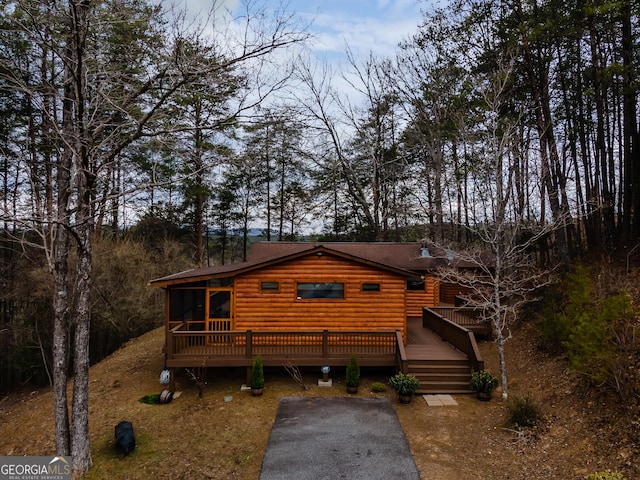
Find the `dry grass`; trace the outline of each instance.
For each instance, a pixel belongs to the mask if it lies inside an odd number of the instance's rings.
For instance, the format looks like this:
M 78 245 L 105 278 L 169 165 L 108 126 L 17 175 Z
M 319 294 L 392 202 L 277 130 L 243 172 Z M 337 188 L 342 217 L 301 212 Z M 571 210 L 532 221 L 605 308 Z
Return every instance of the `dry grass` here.
M 147 405 L 138 401 L 143 395 L 160 392 L 159 376 L 162 366 L 162 329 L 157 329 L 133 341 L 91 369 L 91 426 L 93 467 L 87 479 L 125 478 L 130 479 L 257 479 L 280 397 L 292 395 L 325 396 L 346 396 L 343 371 L 333 372 L 334 386 L 330 388 L 314 385 L 321 372 L 302 372 L 309 389 L 304 392 L 283 369 L 265 370 L 266 388 L 263 396 L 257 398 L 239 389 L 244 380 L 244 371 L 210 371 L 203 398 L 198 398 L 197 386 L 184 376 L 178 377 L 179 398 L 167 405 Z M 408 405 L 394 404 L 422 478 L 443 480 L 464 478 L 497 479 L 561 478 L 580 479 L 590 472 L 607 468 L 622 470 L 632 479 L 632 467 L 627 466 L 624 458 L 639 452 L 617 448 L 599 439 L 598 423 L 589 418 L 589 400 L 575 400 L 575 385 L 559 361 L 547 359 L 543 369 L 535 363 L 536 352 L 524 339 L 510 341 L 512 369 L 512 393 L 527 392 L 541 404 L 548 422 L 545 432 L 523 445 L 504 424 L 505 410 L 499 397 L 485 404 L 470 396 L 457 396 L 458 407 L 428 407 L 420 397 Z M 11 395 L 0 401 L 0 455 L 49 455 L 54 452 L 51 392 L 46 391 Z M 137 442 L 136 451 L 121 461 L 114 452 L 113 427 L 122 419 L 133 421 Z M 390 392 L 371 394 L 370 387 L 373 381 L 385 382 L 390 372 L 363 371 L 363 379 L 358 396 L 394 395 Z M 486 342 L 481 347 L 489 369 L 498 371 L 492 345 Z

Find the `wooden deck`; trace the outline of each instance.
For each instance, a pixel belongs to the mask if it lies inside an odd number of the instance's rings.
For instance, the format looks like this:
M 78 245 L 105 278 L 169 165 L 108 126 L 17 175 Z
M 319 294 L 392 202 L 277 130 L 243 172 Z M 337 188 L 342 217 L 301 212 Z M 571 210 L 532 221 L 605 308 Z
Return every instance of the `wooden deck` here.
M 400 331 L 375 332 L 319 331 L 297 332 L 271 331 L 264 332 L 244 331 L 194 331 L 184 330 L 184 325 L 180 325 L 167 332 L 165 349 L 166 365 L 170 368 L 235 366 L 233 367 L 251 366 L 256 355 L 261 354 L 264 366 L 279 366 L 290 363 L 299 366 L 346 366 L 351 355 L 357 355 L 359 364 L 365 366 L 398 366 L 399 345 L 403 342 Z
M 356 354 L 360 366 L 377 366 L 396 367 L 403 372 L 415 375 L 421 383 L 418 393 L 468 393 L 471 369 L 483 369 L 483 362 L 479 355 L 473 334 L 470 329 L 463 327 L 425 308 L 422 318 L 408 318 L 407 323 L 407 340 L 405 345 L 401 332 L 369 332 L 319 331 L 297 332 L 209 331 L 187 330 L 185 324 L 177 325 L 167 333 L 165 349 L 166 364 L 169 368 L 210 367 L 250 367 L 256 355 L 261 354 L 264 366 L 278 366 L 289 364 L 300 366 L 346 366 L 351 354 Z
M 446 341 L 432 330 L 423 326 L 423 320 L 419 318 L 409 318 L 407 322 L 407 343 L 405 347 L 406 357 L 406 364 L 402 367 L 405 372 L 416 376 L 421 383 L 417 393 L 421 394 L 446 393 L 470 393 L 469 385 L 471 376 L 471 362 L 467 355 Z
M 463 353 L 445 341 L 438 335 L 430 329 L 423 327 L 421 318 L 409 318 L 407 321 L 407 343 L 405 350 L 409 361 L 424 360 L 467 360 L 467 356 Z

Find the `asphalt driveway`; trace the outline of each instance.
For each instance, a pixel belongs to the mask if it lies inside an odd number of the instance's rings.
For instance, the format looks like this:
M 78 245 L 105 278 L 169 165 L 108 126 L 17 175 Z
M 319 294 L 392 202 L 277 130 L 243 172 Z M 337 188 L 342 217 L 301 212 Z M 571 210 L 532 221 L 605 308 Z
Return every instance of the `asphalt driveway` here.
M 269 439 L 260 474 L 259 480 L 328 480 L 345 479 L 382 480 L 392 479 L 403 480 L 421 480 L 404 434 L 389 398 L 307 397 L 284 397 L 280 401 L 275 421 Z

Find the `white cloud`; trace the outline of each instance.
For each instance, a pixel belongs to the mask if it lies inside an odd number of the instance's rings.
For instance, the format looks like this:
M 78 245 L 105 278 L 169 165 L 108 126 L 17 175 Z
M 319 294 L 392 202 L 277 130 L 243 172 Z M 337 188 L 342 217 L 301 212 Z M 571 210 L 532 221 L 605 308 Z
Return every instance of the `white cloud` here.
M 311 29 L 317 39 L 312 48 L 318 55 L 333 60 L 340 58 L 344 59 L 346 44 L 357 55 L 367 55 L 369 51 L 374 51 L 379 56 L 392 56 L 398 43 L 416 32 L 421 16 L 419 4 L 416 0 L 326 0 L 322 1 L 292 0 L 289 6 L 305 19 L 314 19 Z
M 345 56 L 345 44 L 357 54 L 372 51 L 381 56 L 389 56 L 393 54 L 398 43 L 415 32 L 421 18 L 419 0 L 257 0 L 256 5 L 275 9 L 284 6 L 305 22 L 313 21 L 311 31 L 318 40 L 310 47 L 318 54 L 332 60 Z M 213 5 L 217 15 L 225 11 L 236 11 L 243 5 L 243 0 L 161 0 L 166 4 L 173 1 L 179 6 L 186 7 L 191 19 L 208 14 Z
M 391 21 L 376 17 L 364 16 L 353 18 L 337 18 L 333 16 L 325 15 L 318 17 L 316 24 L 319 41 L 314 49 L 341 54 L 345 52 L 345 43 L 355 52 L 364 52 L 373 51 L 380 56 L 391 56 L 394 52 L 398 43 L 416 31 L 417 20 L 406 18 L 398 18 Z
M 328 62 L 335 74 L 332 78 L 333 85 L 350 98 L 355 99 L 356 95 L 352 87 L 340 76 L 340 71 L 349 76 L 350 67 L 347 63 L 347 48 L 354 54 L 357 63 L 361 64 L 372 53 L 378 57 L 394 57 L 398 43 L 416 32 L 421 19 L 420 4 L 424 5 L 425 1 L 413 0 L 255 0 L 255 7 L 264 7 L 268 10 L 280 10 L 283 6 L 296 17 L 300 19 L 300 25 L 310 25 L 309 31 L 315 38 L 306 46 L 319 60 Z M 161 0 L 166 3 L 174 1 L 186 7 L 191 15 L 205 15 L 214 3 L 218 12 L 223 6 L 237 14 L 247 0 Z M 283 56 L 292 52 L 288 51 L 278 52 L 277 56 Z M 229 34 L 234 31 L 233 25 L 229 25 Z M 225 35 L 226 40 L 231 40 L 233 36 Z
M 173 4 L 178 11 L 185 10 L 187 13 L 187 18 L 190 20 L 201 18 L 205 18 L 212 13 L 216 16 L 226 16 L 227 12 L 234 12 L 239 7 L 239 0 L 162 0 L 165 5 Z

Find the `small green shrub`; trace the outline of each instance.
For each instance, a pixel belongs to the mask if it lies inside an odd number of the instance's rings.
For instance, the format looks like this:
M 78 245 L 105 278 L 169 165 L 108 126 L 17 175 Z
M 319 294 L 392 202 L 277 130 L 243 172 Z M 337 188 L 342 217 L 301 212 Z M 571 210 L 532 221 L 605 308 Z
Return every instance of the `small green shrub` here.
M 621 474 L 616 472 L 612 472 L 608 470 L 606 471 L 589 474 L 586 478 L 586 480 L 628 480 Z
M 617 360 L 615 329 L 616 325 L 624 319 L 633 318 L 634 313 L 632 309 L 630 299 L 627 294 L 620 294 L 606 297 L 597 304 L 577 317 L 568 339 L 565 343 L 571 366 L 575 371 L 585 374 L 597 383 L 603 383 L 612 381 Z
M 346 385 L 349 387 L 358 387 L 360 380 L 360 369 L 358 364 L 356 355 L 352 354 L 347 365 L 346 370 Z
M 420 385 L 419 380 L 414 375 L 408 374 L 404 374 L 400 372 L 389 379 L 389 384 L 399 395 L 404 396 L 414 396 L 416 391 Z
M 578 263 L 571 272 L 567 274 L 559 290 L 551 289 L 545 299 L 545 303 L 538 326 L 543 346 L 553 351 L 566 353 L 572 369 L 599 384 L 620 384 L 615 372 L 625 370 L 621 362 L 619 343 L 621 336 L 617 334 L 617 330 L 636 315 L 629 296 L 625 293 L 617 294 L 597 295 L 593 284 L 592 275 L 588 267 Z
M 371 391 L 375 393 L 379 393 L 384 392 L 388 389 L 387 388 L 385 384 L 381 382 L 373 382 L 371 386 Z
M 506 406 L 508 413 L 508 420 L 509 424 L 517 428 L 531 428 L 536 426 L 542 418 L 542 414 L 540 409 L 530 396 L 522 397 L 512 397 L 507 401 Z
M 158 404 L 160 401 L 160 395 L 159 393 L 155 393 L 153 394 L 149 394 L 142 397 L 138 400 L 142 403 L 149 404 Z
M 564 351 L 564 343 L 568 339 L 571 326 L 570 321 L 567 316 L 560 313 L 561 306 L 564 301 L 557 287 L 552 286 L 545 291 L 543 296 L 544 300 L 538 305 L 539 309 L 537 328 L 540 336 L 541 346 L 548 351 L 556 353 L 560 353 Z
M 498 387 L 499 383 L 499 379 L 486 370 L 481 370 L 479 371 L 473 371 L 470 383 L 470 388 L 472 391 L 485 393 L 490 394 Z
M 254 360 L 251 372 L 251 389 L 260 389 L 264 388 L 264 377 L 263 364 L 262 359 L 259 353 Z

